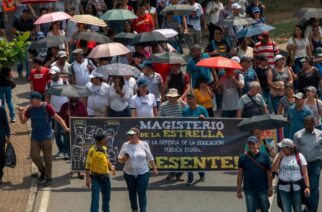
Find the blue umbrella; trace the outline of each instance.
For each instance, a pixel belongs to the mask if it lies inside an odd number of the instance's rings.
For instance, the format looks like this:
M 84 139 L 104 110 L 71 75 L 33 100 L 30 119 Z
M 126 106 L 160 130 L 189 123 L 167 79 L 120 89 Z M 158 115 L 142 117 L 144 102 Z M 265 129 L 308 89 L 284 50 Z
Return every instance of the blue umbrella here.
M 266 31 L 270 31 L 274 29 L 275 28 L 269 25 L 263 24 L 254 24 L 256 25 L 252 25 L 243 29 L 239 32 L 238 32 L 237 36 L 240 38 L 245 37 L 250 37 L 254 36 L 259 35 Z

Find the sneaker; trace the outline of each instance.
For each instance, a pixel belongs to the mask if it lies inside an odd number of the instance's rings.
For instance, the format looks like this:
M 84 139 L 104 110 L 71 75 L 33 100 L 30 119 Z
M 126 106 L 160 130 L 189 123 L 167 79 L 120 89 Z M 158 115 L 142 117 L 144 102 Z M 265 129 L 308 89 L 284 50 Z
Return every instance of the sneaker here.
M 201 182 L 205 182 L 205 180 L 206 180 L 204 176 L 202 177 L 200 177 L 199 180 Z
M 78 178 L 82 180 L 85 179 L 84 173 L 83 175 L 81 172 L 77 172 Z
M 181 182 L 183 182 L 185 180 L 181 177 L 176 177 L 176 181 Z
M 13 117 L 10 122 L 13 123 L 17 122 L 16 121 L 15 117 L 14 119 Z
M 55 156 L 56 159 L 60 159 L 64 158 L 64 153 L 62 152 L 58 152 Z
M 193 181 L 193 179 L 188 179 L 188 180 L 186 184 L 188 186 L 192 185 Z
M 70 158 L 68 154 L 66 152 L 63 157 L 64 160 L 69 160 Z
M 38 179 L 38 183 L 41 184 L 45 184 L 46 180 L 44 173 L 42 173 Z
M 52 181 L 52 179 L 51 178 L 47 178 L 43 184 L 41 184 L 45 187 L 46 187 L 50 185 L 51 185 Z

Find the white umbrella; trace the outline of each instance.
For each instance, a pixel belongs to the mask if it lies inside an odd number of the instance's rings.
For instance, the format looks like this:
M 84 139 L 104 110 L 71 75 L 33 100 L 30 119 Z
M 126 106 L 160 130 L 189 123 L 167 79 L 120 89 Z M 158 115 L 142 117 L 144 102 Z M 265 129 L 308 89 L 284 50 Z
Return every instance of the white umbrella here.
M 158 32 L 160 33 L 167 38 L 171 38 L 177 36 L 178 34 L 178 32 L 172 29 L 156 29 L 158 30 L 153 30 Z

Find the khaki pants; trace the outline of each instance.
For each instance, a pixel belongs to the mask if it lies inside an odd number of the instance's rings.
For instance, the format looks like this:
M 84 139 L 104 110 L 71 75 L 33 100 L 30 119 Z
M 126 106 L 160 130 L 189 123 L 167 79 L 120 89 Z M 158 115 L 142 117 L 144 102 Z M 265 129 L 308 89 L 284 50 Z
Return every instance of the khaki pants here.
M 40 172 L 45 174 L 46 178 L 51 179 L 52 169 L 52 141 L 51 139 L 47 139 L 49 140 L 39 141 L 31 140 L 31 142 L 30 155 L 32 160 L 36 165 L 39 171 Z M 43 153 L 44 161 L 44 164 L 43 161 L 40 155 L 40 151 L 44 152 Z

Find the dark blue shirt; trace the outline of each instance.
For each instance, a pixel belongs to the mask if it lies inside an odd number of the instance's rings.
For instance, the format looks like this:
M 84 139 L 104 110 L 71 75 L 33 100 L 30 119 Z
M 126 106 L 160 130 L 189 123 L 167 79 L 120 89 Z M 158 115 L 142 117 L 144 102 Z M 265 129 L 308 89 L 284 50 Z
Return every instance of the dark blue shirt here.
M 4 141 L 4 140 L 6 136 L 10 136 L 10 129 L 6 113 L 5 109 L 2 107 L 0 107 L 0 142 Z
M 243 187 L 244 191 L 251 191 L 256 192 L 268 190 L 268 185 L 267 170 L 271 170 L 271 163 L 268 154 L 263 152 L 259 152 L 254 156 L 253 156 L 249 153 L 248 153 L 250 157 L 253 157 L 259 164 L 263 166 L 266 170 L 261 169 L 261 168 L 254 163 L 245 153 L 241 154 L 239 158 L 238 167 L 243 169 Z

